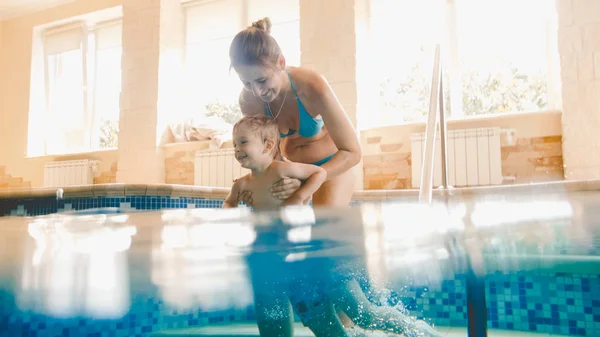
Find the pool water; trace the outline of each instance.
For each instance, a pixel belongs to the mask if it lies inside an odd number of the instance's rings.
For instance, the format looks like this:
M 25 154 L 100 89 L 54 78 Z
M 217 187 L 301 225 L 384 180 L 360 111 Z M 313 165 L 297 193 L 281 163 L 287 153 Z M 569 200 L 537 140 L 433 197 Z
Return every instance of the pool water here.
M 340 286 L 355 282 L 352 294 L 362 292 L 371 307 L 396 317 L 406 317 L 406 336 L 418 336 L 421 330 L 413 328 L 416 322 L 425 322 L 437 330 L 437 336 L 485 336 L 510 336 L 600 336 L 600 194 L 589 192 L 558 196 L 546 196 L 535 199 L 498 197 L 425 206 L 410 202 L 364 203 L 342 210 L 297 207 L 267 212 L 253 212 L 249 209 L 184 209 L 125 213 L 121 208 L 59 213 L 35 217 L 8 217 L 0 219 L 0 336 L 258 336 L 256 317 L 261 314 L 276 323 L 288 312 L 275 300 L 258 312 L 253 299 L 258 294 L 293 300 L 295 336 L 314 336 L 300 321 L 302 316 L 315 317 L 313 304 L 331 300 L 334 308 L 352 314 Z M 355 319 L 361 327 L 348 328 L 349 336 L 401 336 L 383 331 L 376 318 L 367 323 L 362 312 Z

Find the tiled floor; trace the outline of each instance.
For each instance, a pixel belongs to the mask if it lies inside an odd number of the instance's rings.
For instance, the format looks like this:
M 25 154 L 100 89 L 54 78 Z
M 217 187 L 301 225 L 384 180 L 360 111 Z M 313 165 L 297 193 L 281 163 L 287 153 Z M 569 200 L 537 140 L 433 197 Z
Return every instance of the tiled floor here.
M 258 330 L 255 325 L 249 324 L 239 324 L 241 325 L 213 326 L 166 331 L 153 334 L 151 337 L 173 337 L 175 336 L 196 337 L 258 337 Z M 560 336 L 544 333 L 536 333 L 501 330 L 488 330 L 488 337 L 537 337 Z M 435 327 L 446 337 L 466 337 L 467 333 L 466 328 L 452 327 Z M 295 325 L 295 336 L 300 337 L 314 337 L 314 335 L 307 329 L 300 325 Z M 376 337 L 388 337 L 393 336 L 380 333 L 373 333 L 369 336 Z

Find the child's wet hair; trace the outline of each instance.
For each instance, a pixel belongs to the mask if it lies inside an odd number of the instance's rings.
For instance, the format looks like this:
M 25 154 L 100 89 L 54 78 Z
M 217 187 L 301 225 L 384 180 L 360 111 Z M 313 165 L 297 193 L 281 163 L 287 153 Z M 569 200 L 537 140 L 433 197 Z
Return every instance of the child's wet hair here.
M 272 154 L 275 160 L 279 155 L 279 149 L 280 135 L 279 131 L 278 126 L 274 119 L 264 116 L 245 116 L 236 122 L 233 127 L 233 135 L 239 127 L 243 126 L 247 127 L 255 133 L 264 143 L 267 139 L 271 139 L 274 143 Z

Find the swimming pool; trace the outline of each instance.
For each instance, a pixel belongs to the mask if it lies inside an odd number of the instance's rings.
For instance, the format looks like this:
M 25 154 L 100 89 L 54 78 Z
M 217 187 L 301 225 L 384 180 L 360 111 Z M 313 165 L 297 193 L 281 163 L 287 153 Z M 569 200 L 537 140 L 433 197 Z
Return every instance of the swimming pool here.
M 334 261 L 351 255 L 363 261 L 355 267 L 358 275 L 367 274 L 372 285 L 369 298 L 379 305 L 402 306 L 415 316 L 431 322 L 443 333 L 456 331 L 463 334 L 468 323 L 468 295 L 472 300 L 474 283 L 485 295 L 484 317 L 488 328 L 559 335 L 600 336 L 600 265 L 599 194 L 593 191 L 564 194 L 496 196 L 467 200 L 451 200 L 448 207 L 438 203 L 433 209 L 409 202 L 362 202 L 345 211 L 300 208 L 274 213 L 252 213 L 249 209 L 219 210 L 208 206 L 219 202 L 195 200 L 200 209 L 142 210 L 132 206 L 136 199 L 123 200 L 103 201 L 74 201 L 70 209 L 88 209 L 88 214 L 59 213 L 35 217 L 7 217 L 0 220 L 0 336 L 156 336 L 167 333 L 185 335 L 214 333 L 221 336 L 250 330 L 255 317 L 246 258 L 259 229 L 263 232 L 280 234 L 288 244 L 272 243 L 253 247 L 267 255 L 279 256 L 290 265 L 318 258 Z M 143 200 L 149 206 L 172 202 L 159 198 Z M 294 275 L 317 282 L 320 274 Z M 201 326 L 220 326 L 221 332 L 201 330 Z M 189 207 L 189 199 L 177 203 Z M 281 276 L 290 277 L 288 269 Z

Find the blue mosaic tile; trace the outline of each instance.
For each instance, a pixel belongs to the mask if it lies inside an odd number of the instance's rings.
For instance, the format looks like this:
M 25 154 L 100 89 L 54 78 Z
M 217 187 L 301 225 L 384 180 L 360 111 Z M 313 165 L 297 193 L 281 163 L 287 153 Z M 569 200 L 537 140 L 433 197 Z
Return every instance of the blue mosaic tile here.
M 129 196 L 112 197 L 110 196 L 99 196 L 101 197 L 69 198 L 58 200 L 54 197 L 40 198 L 10 199 L 2 202 L 0 206 L 0 216 L 32 216 L 45 215 L 63 211 L 73 211 L 100 208 L 129 208 L 140 210 L 176 209 L 187 208 L 220 208 L 224 199 L 212 199 L 189 197 Z
M 445 326 L 467 326 L 466 287 L 466 277 L 463 275 L 457 275 L 456 279 L 443 281 L 440 289 L 431 292 L 427 286 L 412 286 L 404 288 L 400 295 L 404 306 L 411 314 L 420 319 L 424 319 L 436 325 Z M 397 287 L 391 286 L 395 289 Z
M 543 273 L 521 272 L 508 274 L 496 273 L 486 275 L 486 299 L 488 322 L 488 327 L 509 330 L 532 331 L 543 333 L 576 336 L 600 336 L 600 275 L 575 275 L 560 273 Z M 400 297 L 407 310 L 419 318 L 430 319 L 435 325 L 467 326 L 466 276 L 457 274 L 454 280 L 443 280 L 441 288 L 435 291 L 428 290 L 427 286 L 405 288 Z
M 541 273 L 528 273 L 523 272 L 510 274 L 496 273 L 487 276 L 486 280 L 488 317 L 490 326 L 506 329 L 533 331 L 545 333 L 560 333 L 568 335 L 587 336 L 597 335 L 593 326 L 594 320 L 594 302 L 600 299 L 600 292 L 592 293 L 592 285 L 600 285 L 600 278 L 596 275 L 580 275 Z
M 171 310 L 163 303 L 151 297 L 145 297 L 139 296 L 133 299 L 130 311 L 123 317 L 117 320 L 91 321 L 79 318 L 69 319 L 55 319 L 23 312 L 13 316 L 5 315 L 16 310 L 14 300 L 10 294 L 0 291 L 4 311 L 0 312 L 0 337 L 27 336 L 61 337 L 82 336 L 90 337 L 101 336 L 147 336 L 152 332 L 166 329 L 194 327 L 208 324 L 239 321 L 247 316 L 249 309 L 229 310 L 208 313 L 197 310 L 193 311 L 181 311 Z

